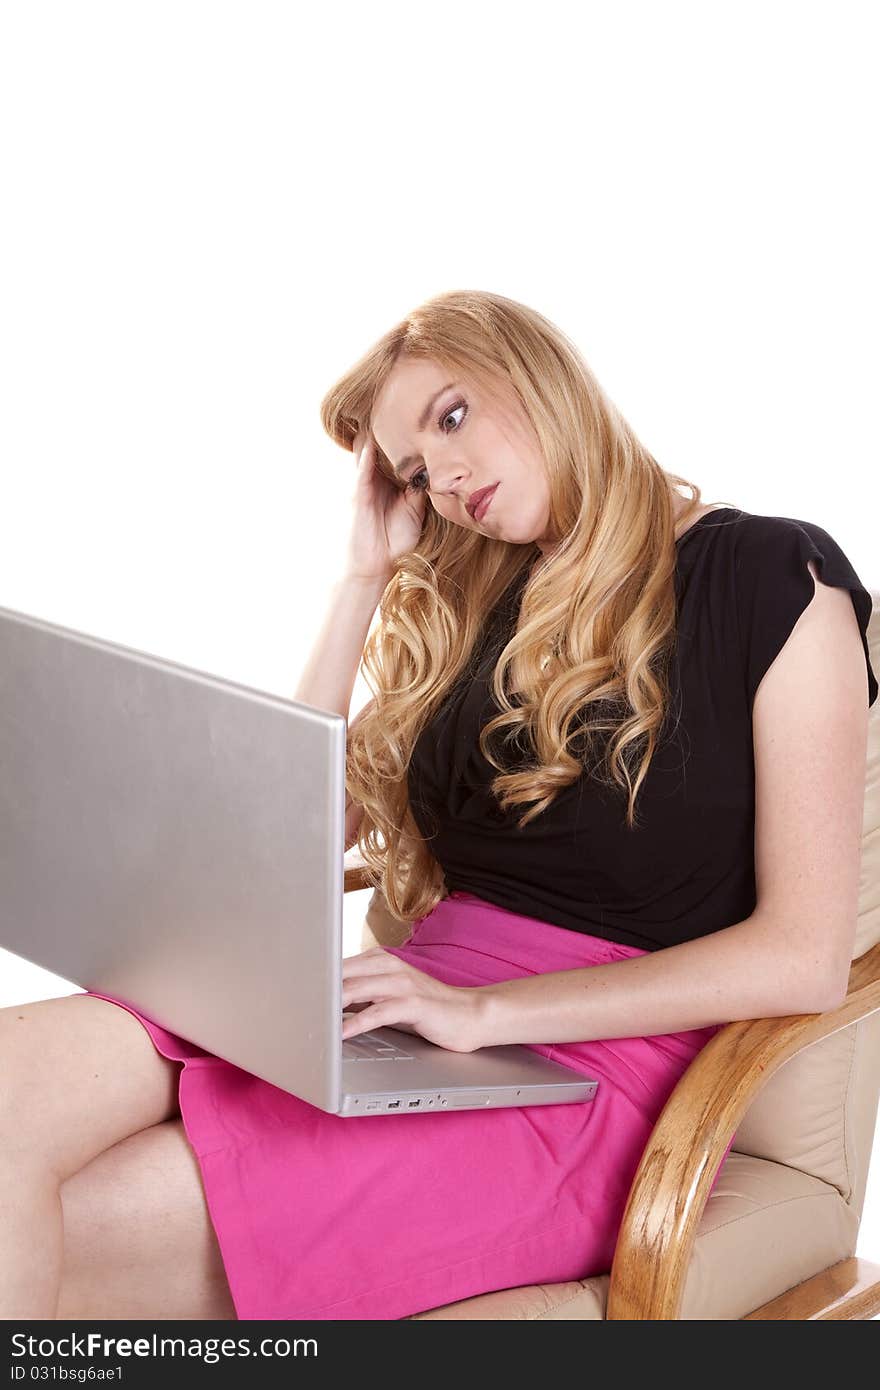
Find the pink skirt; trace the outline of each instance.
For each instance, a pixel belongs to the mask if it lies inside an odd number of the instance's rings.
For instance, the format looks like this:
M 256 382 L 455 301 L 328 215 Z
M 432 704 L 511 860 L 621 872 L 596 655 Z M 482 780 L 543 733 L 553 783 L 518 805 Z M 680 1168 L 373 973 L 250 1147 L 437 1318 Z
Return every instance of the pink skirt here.
M 600 1081 L 592 1102 L 498 1109 L 343 1118 L 330 1114 L 176 1036 L 112 995 L 86 992 L 127 1008 L 145 1027 L 161 1055 L 181 1062 L 179 1101 L 185 1132 L 195 1153 L 238 1319 L 388 1320 L 401 1318 L 493 1290 L 578 1279 L 609 1272 L 623 1210 L 639 1160 L 658 1116 L 680 1076 L 721 1025 L 672 1034 L 529 1047 Z M 406 943 L 389 951 L 450 985 L 477 986 L 519 977 L 622 960 L 647 953 L 521 915 L 457 891 L 415 923 Z

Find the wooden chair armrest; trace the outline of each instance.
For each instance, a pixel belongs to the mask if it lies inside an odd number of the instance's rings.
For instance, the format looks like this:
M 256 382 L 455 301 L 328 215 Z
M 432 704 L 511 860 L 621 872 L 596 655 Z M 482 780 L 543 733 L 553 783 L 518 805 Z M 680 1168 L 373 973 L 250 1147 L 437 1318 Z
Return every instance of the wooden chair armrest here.
M 852 963 L 846 999 L 837 1008 L 821 1013 L 736 1021 L 724 1025 L 695 1057 L 670 1096 L 655 1125 L 635 1175 L 621 1223 L 610 1275 L 606 1319 L 677 1320 L 696 1234 L 719 1163 L 748 1106 L 777 1069 L 798 1052 L 880 1009 L 880 942 Z
M 350 892 L 374 886 L 372 882 L 367 876 L 369 871 L 363 860 L 353 850 L 348 852 L 344 860 L 344 892 Z

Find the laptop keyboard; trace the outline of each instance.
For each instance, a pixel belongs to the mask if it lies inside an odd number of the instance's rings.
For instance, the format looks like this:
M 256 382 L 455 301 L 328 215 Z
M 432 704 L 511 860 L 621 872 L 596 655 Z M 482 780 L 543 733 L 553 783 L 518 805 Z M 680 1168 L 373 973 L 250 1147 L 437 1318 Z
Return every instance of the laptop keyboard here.
M 357 1060 L 414 1060 L 414 1055 L 384 1038 L 380 1037 L 373 1033 L 367 1032 L 350 1039 L 344 1039 L 342 1043 L 342 1061 Z

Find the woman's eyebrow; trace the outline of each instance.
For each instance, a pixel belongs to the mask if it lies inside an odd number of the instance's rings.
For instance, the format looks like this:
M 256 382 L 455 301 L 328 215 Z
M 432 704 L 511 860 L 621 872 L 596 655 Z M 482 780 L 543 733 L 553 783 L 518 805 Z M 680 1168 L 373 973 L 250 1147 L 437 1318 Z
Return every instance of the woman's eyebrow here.
M 431 413 L 438 399 L 456 383 L 450 382 L 439 389 L 426 405 L 418 421 L 418 431 L 422 432 L 425 428 Z M 415 461 L 422 461 L 422 455 L 409 455 L 393 466 L 395 475 L 399 477 L 405 468 Z

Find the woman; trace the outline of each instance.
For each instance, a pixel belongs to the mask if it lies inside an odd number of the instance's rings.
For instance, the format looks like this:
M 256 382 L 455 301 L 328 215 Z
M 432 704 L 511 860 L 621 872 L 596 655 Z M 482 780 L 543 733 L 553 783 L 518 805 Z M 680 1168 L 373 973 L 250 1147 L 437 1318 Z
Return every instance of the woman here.
M 383 337 L 324 399 L 321 418 L 331 437 L 358 457 L 348 564 L 296 698 L 346 715 L 361 660 L 376 694 L 348 730 L 346 846 L 355 840 L 406 940 L 345 961 L 343 1036 L 390 1023 L 455 1051 L 517 1041 L 600 1079 L 593 1103 L 348 1119 L 327 1114 L 166 1031 L 122 1002 L 94 991 L 0 1011 L 5 1090 L 0 1227 L 0 1313 L 7 1318 L 399 1318 L 495 1289 L 607 1272 L 628 1190 L 653 1123 L 687 1065 L 725 1020 L 825 1010 L 842 998 L 854 943 L 868 707 L 878 693 L 865 638 L 871 600 L 842 551 L 819 525 L 684 499 L 604 394 L 575 347 L 539 313 L 497 294 L 457 292 L 432 299 Z

